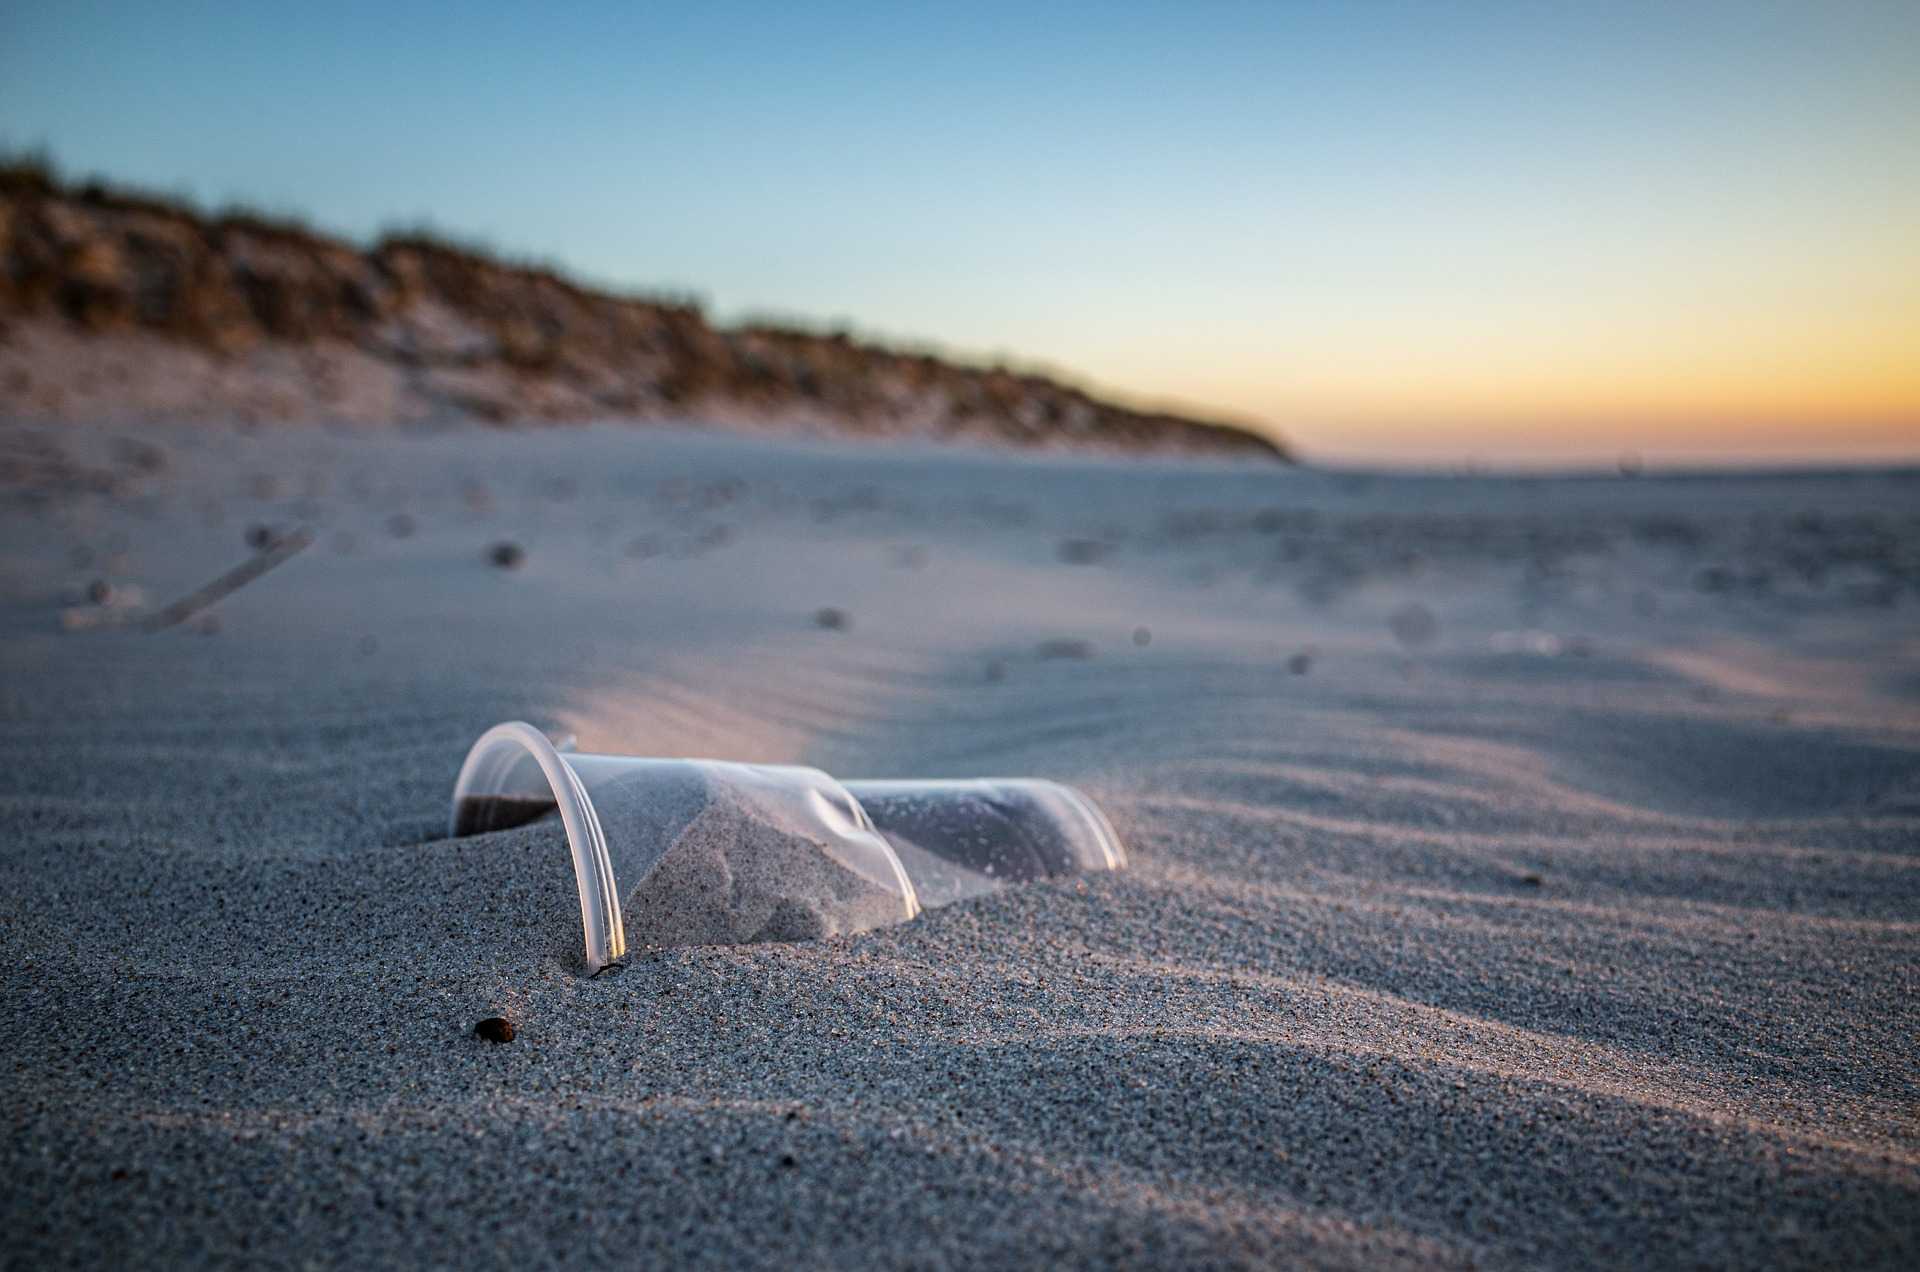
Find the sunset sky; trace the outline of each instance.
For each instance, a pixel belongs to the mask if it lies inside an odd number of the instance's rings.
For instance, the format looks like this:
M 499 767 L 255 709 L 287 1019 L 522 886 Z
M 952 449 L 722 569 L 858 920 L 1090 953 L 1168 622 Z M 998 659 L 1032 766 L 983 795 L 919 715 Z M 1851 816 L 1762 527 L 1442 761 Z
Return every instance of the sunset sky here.
M 429 6 L 9 5 L 0 8 L 0 141 L 47 146 L 69 170 L 300 214 L 351 236 L 419 218 L 602 283 L 696 291 L 720 319 L 768 311 L 981 356 L 1043 363 L 1127 396 L 1264 421 L 1319 459 L 1436 463 L 1605 461 L 1631 450 L 1655 461 L 1920 458 L 1920 3 L 1794 3 L 1048 5 L 474 5 L 460 18 Z

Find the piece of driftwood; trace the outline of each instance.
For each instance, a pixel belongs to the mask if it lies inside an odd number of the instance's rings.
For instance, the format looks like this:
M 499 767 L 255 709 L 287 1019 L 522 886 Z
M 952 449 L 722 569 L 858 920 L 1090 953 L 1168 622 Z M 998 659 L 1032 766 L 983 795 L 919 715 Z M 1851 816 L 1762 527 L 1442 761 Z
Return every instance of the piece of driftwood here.
M 278 566 L 310 545 L 314 538 L 310 530 L 300 529 L 274 541 L 256 556 L 244 562 L 193 592 L 137 620 L 138 629 L 149 633 L 159 631 L 176 625 Z

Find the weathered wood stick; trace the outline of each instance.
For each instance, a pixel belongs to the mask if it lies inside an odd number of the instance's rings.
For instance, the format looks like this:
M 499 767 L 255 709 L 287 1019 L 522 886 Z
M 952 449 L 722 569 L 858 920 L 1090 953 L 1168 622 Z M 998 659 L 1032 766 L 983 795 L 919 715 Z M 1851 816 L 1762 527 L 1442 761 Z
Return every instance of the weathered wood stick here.
M 172 627 L 278 566 L 310 545 L 314 538 L 310 530 L 300 529 L 273 543 L 268 548 L 193 592 L 141 619 L 138 624 L 141 630 L 150 633 Z

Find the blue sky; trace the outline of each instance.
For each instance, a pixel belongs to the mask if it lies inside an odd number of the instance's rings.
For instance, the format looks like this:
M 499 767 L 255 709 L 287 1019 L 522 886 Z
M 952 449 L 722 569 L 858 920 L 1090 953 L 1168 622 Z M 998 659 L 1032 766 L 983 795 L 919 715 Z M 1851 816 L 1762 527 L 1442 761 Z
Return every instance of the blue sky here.
M 1699 457 L 1920 453 L 1920 3 L 1384 4 L 1335 5 L 466 5 L 462 11 L 406 5 L 7 5 L 0 9 L 0 137 L 15 145 L 47 144 L 69 169 L 301 214 L 352 236 L 418 218 L 610 284 L 697 291 L 721 318 L 769 310 L 959 350 L 1050 363 L 1116 391 L 1262 419 L 1323 456 L 1546 460 L 1640 451 Z

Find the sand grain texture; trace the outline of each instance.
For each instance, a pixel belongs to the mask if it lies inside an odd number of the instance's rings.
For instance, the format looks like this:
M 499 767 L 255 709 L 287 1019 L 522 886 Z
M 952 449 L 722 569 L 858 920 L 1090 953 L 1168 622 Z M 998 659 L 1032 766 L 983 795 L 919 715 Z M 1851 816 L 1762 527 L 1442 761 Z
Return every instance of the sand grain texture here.
M 1913 1266 L 1920 1258 L 1920 875 L 1920 483 L 1910 474 L 1603 481 L 1387 478 L 1220 464 L 1043 459 L 785 446 L 670 432 L 364 434 L 8 428 L 0 506 L 0 828 L 5 1260 L 9 1266 L 641 1262 L 718 1265 L 1305 1264 L 1332 1266 Z M 808 763 L 845 777 L 1039 775 L 1075 783 L 1101 800 L 1133 855 L 1127 873 L 1010 888 L 860 936 L 649 952 L 616 977 L 583 978 L 570 865 L 538 823 L 464 842 L 442 839 L 453 775 L 474 736 L 507 717 L 578 732 L 582 750 Z M 242 561 L 251 524 L 313 527 L 313 547 L 217 603 L 218 630 L 60 629 L 98 579 L 165 603 Z M 521 569 L 493 569 L 484 548 L 506 538 L 527 549 Z M 511 1044 L 473 1036 L 493 1016 L 514 1022 Z M 1064 562 L 1060 543 L 1107 545 Z

